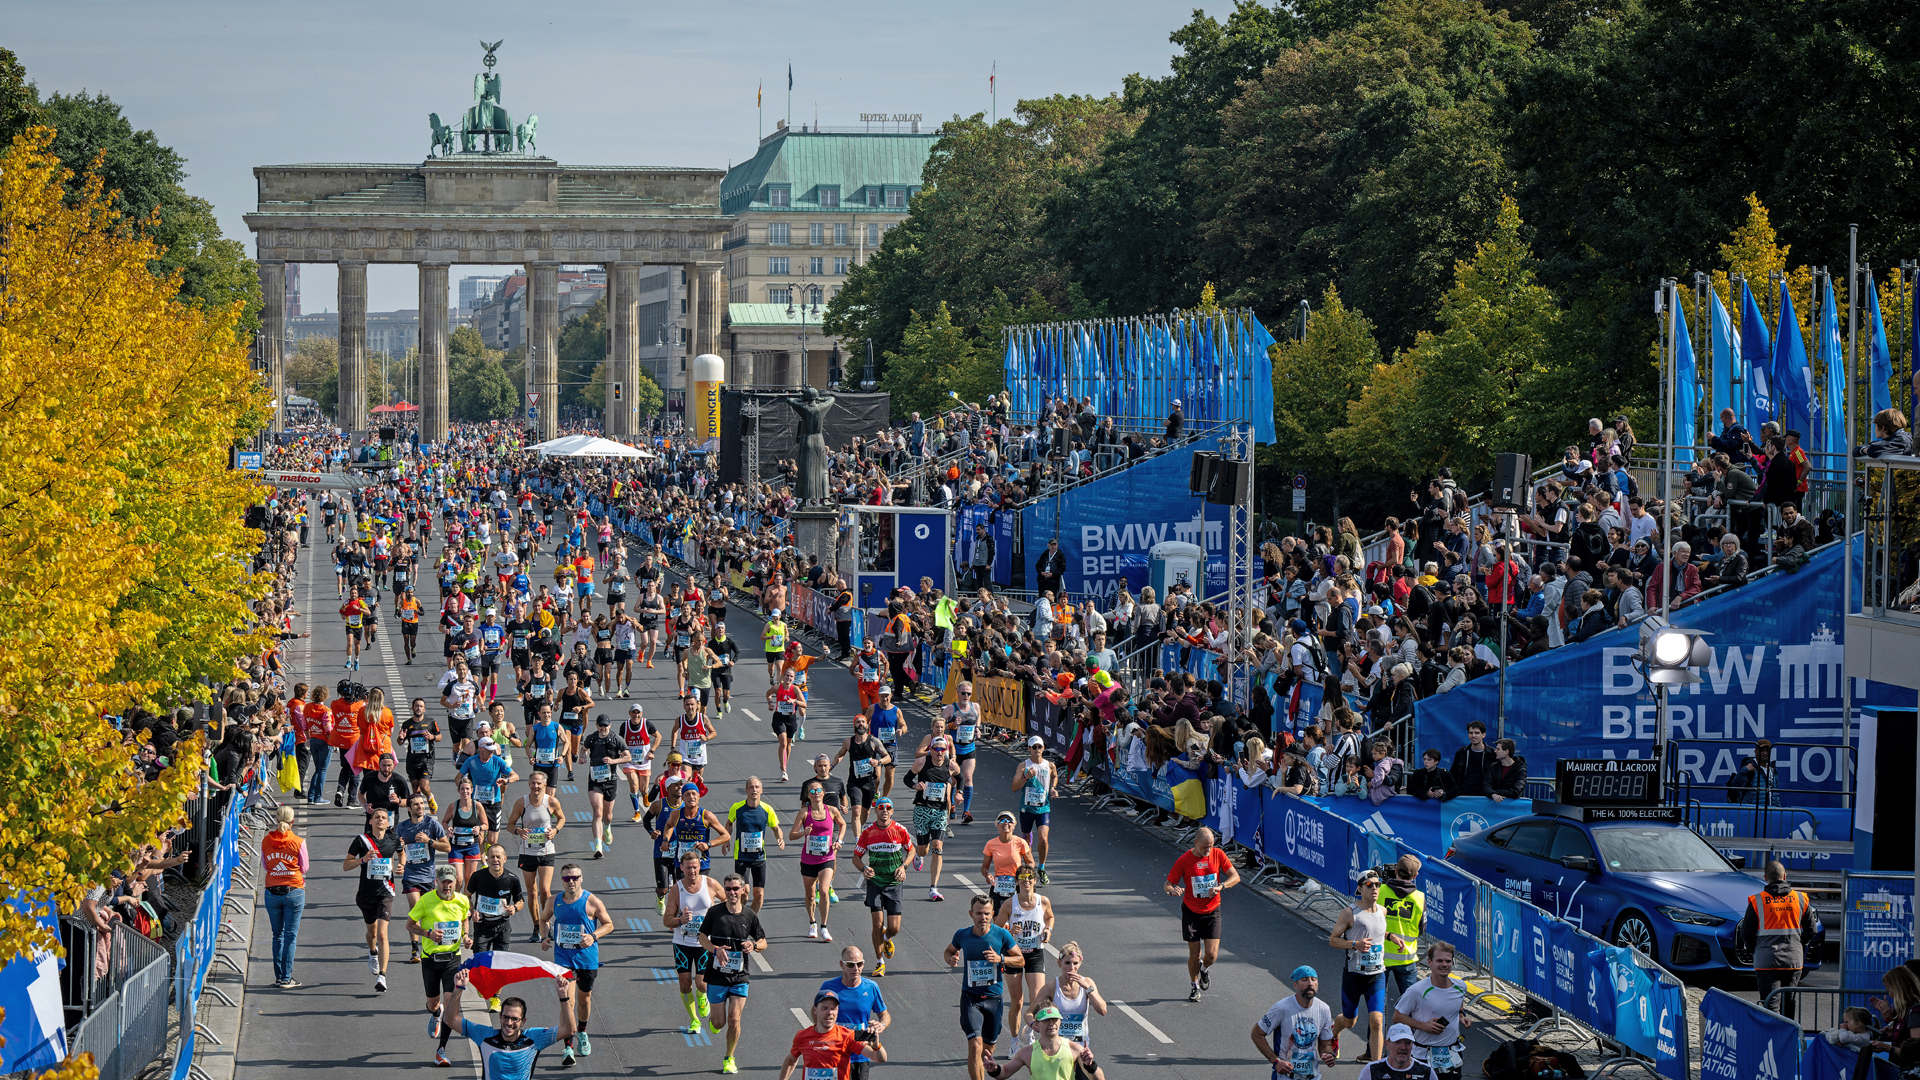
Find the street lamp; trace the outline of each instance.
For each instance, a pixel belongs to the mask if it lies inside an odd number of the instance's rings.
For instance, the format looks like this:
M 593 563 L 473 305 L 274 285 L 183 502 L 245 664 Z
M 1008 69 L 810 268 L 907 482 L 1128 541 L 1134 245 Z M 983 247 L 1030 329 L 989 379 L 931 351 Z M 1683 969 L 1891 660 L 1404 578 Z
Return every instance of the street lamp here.
M 809 332 L 807 319 L 809 315 L 820 316 L 820 310 L 817 292 L 809 292 L 809 301 L 800 303 L 796 307 L 795 292 L 802 287 L 790 281 L 787 285 L 788 297 L 786 313 L 789 318 L 793 317 L 797 310 L 801 320 L 800 340 L 801 348 L 800 371 L 802 388 L 808 385 L 808 352 Z

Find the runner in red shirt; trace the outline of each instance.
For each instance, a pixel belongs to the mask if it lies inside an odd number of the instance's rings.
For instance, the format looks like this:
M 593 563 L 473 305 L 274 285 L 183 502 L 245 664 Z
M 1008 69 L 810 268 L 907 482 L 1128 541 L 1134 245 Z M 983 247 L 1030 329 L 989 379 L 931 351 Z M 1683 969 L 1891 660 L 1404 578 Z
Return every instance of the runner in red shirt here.
M 840 1000 L 830 987 L 817 993 L 812 1006 L 812 1024 L 796 1033 L 779 1075 L 779 1080 L 789 1080 L 798 1065 L 805 1080 L 820 1080 L 824 1076 L 830 1076 L 837 1080 L 847 1080 L 858 1045 L 853 1031 L 835 1023 Z M 818 1070 L 832 1070 L 829 1074 Z
M 1202 991 L 1210 987 L 1210 968 L 1217 960 L 1221 935 L 1220 892 L 1239 884 L 1240 877 L 1231 860 L 1215 846 L 1214 833 L 1203 826 L 1193 838 L 1191 849 L 1178 858 L 1167 876 L 1165 889 L 1168 894 L 1182 896 L 1182 939 L 1188 943 L 1189 1002 L 1199 1002 Z
M 362 639 L 369 627 L 370 607 L 356 594 L 338 609 L 345 625 L 348 658 L 344 666 L 350 670 L 358 670 Z

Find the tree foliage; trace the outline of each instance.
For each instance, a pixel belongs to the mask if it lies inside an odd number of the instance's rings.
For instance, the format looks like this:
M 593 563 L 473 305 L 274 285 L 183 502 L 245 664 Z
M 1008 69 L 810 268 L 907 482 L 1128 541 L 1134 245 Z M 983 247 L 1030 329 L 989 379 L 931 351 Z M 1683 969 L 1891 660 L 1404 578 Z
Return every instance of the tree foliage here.
M 1346 307 L 1336 287 L 1327 286 L 1319 309 L 1310 314 L 1304 338 L 1286 338 L 1271 346 L 1275 411 L 1275 452 L 1280 462 L 1336 462 L 1339 456 L 1328 434 L 1345 423 L 1349 405 L 1357 400 L 1381 359 L 1370 321 L 1360 310 Z
M 317 335 L 299 339 L 285 359 L 284 379 L 291 392 L 313 399 L 322 413 L 330 416 L 337 415 L 339 383 L 338 343 L 335 337 Z
M 521 396 L 518 385 L 510 379 L 501 359 L 497 356 L 463 354 L 449 362 L 449 412 L 454 419 L 465 422 L 480 422 L 507 419 L 516 415 L 520 406 Z
M 200 678 L 231 678 L 235 655 L 259 644 L 234 634 L 266 583 L 246 574 L 258 537 L 241 523 L 257 492 L 245 474 L 227 469 L 227 448 L 265 424 L 266 396 L 249 369 L 239 302 L 223 307 L 182 301 L 178 276 L 153 276 L 154 245 L 123 227 L 98 176 L 76 183 L 53 153 L 54 131 L 37 126 L 14 141 L 0 170 L 0 400 L 0 434 L 12 452 L 0 458 L 0 893 L 71 908 L 159 830 L 180 822 L 186 797 L 200 779 L 192 766 L 169 768 L 156 783 L 137 784 L 117 733 L 103 717 L 136 704 L 157 706 L 198 692 Z M 57 944 L 21 912 L 0 905 L 0 960 Z M 197 763 L 197 747 L 189 743 L 176 757 Z
M 1003 366 L 998 351 L 976 347 L 963 329 L 955 323 L 945 302 L 938 303 L 931 318 L 922 318 L 917 312 L 912 316 L 901 351 L 889 354 L 880 387 L 890 393 L 893 416 L 902 420 L 915 411 L 929 416 L 951 403 L 951 394 L 958 394 L 963 401 L 978 402 L 1004 388 Z
M 607 354 L 608 340 L 608 300 L 604 290 L 601 296 L 562 327 L 558 343 L 560 405 L 590 404 L 597 408 L 604 401 L 605 389 L 601 366 Z

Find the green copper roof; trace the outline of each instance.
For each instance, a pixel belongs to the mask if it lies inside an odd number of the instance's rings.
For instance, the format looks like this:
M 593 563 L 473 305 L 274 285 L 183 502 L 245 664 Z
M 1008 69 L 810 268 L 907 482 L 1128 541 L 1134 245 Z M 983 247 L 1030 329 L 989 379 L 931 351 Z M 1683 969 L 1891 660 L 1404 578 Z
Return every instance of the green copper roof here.
M 793 305 L 789 316 L 789 305 L 774 303 L 750 303 L 734 302 L 727 305 L 727 320 L 729 325 L 736 328 L 761 326 L 790 327 L 798 328 L 803 324 L 802 312 L 806 311 L 804 323 L 818 329 L 822 316 L 806 310 L 806 304 Z
M 779 210 L 769 204 L 769 185 L 788 185 L 792 210 L 820 211 L 818 188 L 838 185 L 841 210 L 866 211 L 865 187 L 919 189 L 924 166 L 938 133 L 827 133 L 786 131 L 764 141 L 753 158 L 729 170 L 721 185 L 721 213 L 729 216 L 747 210 Z

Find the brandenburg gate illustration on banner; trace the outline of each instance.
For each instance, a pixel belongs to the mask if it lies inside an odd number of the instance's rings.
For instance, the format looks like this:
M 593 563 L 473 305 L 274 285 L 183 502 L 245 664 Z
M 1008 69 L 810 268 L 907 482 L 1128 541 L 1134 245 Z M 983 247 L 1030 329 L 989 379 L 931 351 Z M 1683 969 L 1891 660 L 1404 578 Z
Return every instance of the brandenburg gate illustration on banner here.
M 340 427 L 350 431 L 367 430 L 367 268 L 370 263 L 415 263 L 419 273 L 420 435 L 422 442 L 444 442 L 448 428 L 449 271 L 456 264 L 524 264 L 529 285 L 527 339 L 530 390 L 540 395 L 535 428 L 542 439 L 555 436 L 558 399 L 559 273 L 563 265 L 601 265 L 607 270 L 611 348 L 604 368 L 608 385 L 607 433 L 615 438 L 639 433 L 635 393 L 613 394 L 613 383 L 634 388 L 639 378 L 638 301 L 643 270 L 678 265 L 686 271 L 691 354 L 717 353 L 723 302 L 721 245 L 731 222 L 720 215 L 721 169 L 643 166 L 567 167 L 536 153 L 537 117 L 515 125 L 501 101 L 501 78 L 492 71 L 499 42 L 484 43 L 486 72 L 475 76 L 473 103 L 451 128 L 430 115 L 431 155 L 419 164 L 309 164 L 255 167 L 259 207 L 243 219 L 254 234 L 264 298 L 262 355 L 275 399 L 284 399 L 285 280 L 287 263 L 335 263 L 338 268 Z

